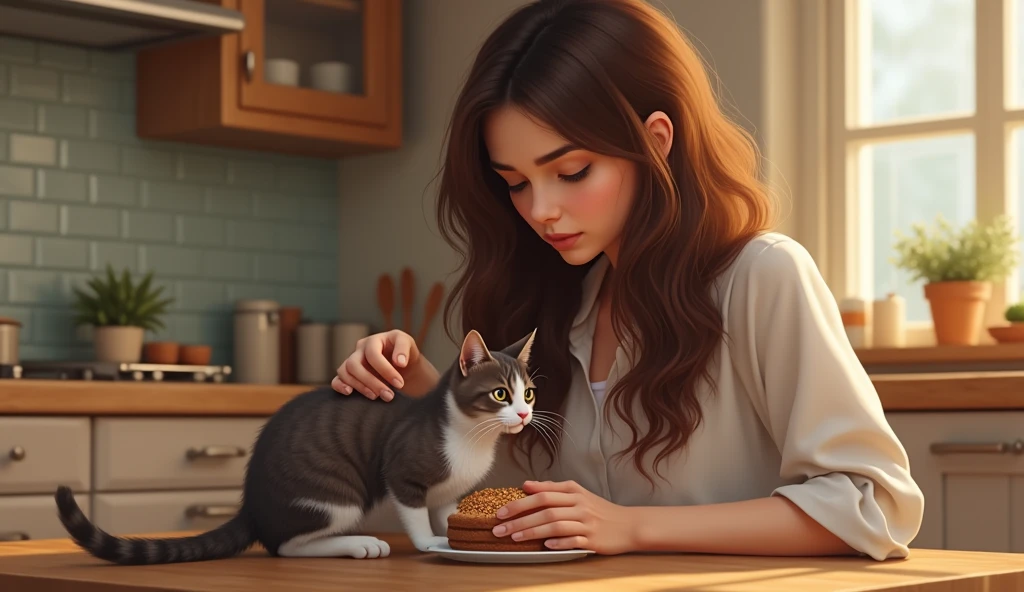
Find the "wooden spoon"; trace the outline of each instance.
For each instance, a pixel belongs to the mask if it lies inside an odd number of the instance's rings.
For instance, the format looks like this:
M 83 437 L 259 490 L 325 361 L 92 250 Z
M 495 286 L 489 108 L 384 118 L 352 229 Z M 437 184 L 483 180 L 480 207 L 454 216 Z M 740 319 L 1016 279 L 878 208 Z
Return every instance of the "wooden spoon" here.
M 410 334 L 412 330 L 412 310 L 414 301 L 415 283 L 413 271 L 408 266 L 402 269 L 400 277 L 400 287 L 402 302 L 402 330 Z
M 393 323 L 392 314 L 394 306 L 394 288 L 393 281 L 389 274 L 384 273 L 380 276 L 378 281 L 377 296 L 379 308 L 383 314 L 386 330 L 393 330 Z
M 421 347 L 426 337 L 428 330 L 433 319 L 441 306 L 444 288 L 442 283 L 436 282 L 432 287 L 427 297 L 424 309 L 424 314 L 421 326 L 417 336 L 416 341 Z

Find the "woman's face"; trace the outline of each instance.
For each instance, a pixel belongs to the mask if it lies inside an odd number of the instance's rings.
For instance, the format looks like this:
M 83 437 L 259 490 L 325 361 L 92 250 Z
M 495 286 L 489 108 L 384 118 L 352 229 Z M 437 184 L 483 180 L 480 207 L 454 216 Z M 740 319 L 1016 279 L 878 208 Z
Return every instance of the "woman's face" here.
M 606 253 L 613 265 L 617 261 L 618 247 L 625 220 L 635 193 L 635 166 L 631 161 L 604 156 L 571 146 L 565 139 L 518 110 L 505 107 L 492 113 L 485 124 L 484 135 L 492 166 L 508 184 L 510 197 L 517 211 L 544 240 L 557 250 L 565 261 L 574 265 L 585 264 L 601 253 Z

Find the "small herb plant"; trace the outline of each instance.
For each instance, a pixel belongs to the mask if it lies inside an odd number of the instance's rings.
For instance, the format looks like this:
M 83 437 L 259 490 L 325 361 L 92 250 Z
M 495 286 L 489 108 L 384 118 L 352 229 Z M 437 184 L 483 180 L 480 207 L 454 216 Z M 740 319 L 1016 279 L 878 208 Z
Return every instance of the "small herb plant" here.
M 910 237 L 896 231 L 897 241 L 894 246 L 897 256 L 890 260 L 894 265 L 911 273 L 913 280 L 924 280 L 928 283 L 951 281 L 995 281 L 1003 279 L 1017 266 L 1019 258 L 1019 241 L 1009 217 L 1003 215 L 996 217 L 990 225 L 981 225 L 974 219 L 958 231 L 940 215 L 933 228 L 920 223 L 913 225 Z
M 105 276 L 95 277 L 86 282 L 93 292 L 89 294 L 77 287 L 73 288 L 76 296 L 75 307 L 77 311 L 75 321 L 76 325 L 109 326 L 136 326 L 151 331 L 166 328 L 160 317 L 166 312 L 167 306 L 173 302 L 172 298 L 161 298 L 164 287 L 152 287 L 153 272 L 148 272 L 138 284 L 133 284 L 129 271 L 125 268 L 119 278 L 108 263 Z
M 1012 323 L 1024 323 L 1024 303 L 1018 303 L 1008 307 L 1005 312 L 1005 319 Z

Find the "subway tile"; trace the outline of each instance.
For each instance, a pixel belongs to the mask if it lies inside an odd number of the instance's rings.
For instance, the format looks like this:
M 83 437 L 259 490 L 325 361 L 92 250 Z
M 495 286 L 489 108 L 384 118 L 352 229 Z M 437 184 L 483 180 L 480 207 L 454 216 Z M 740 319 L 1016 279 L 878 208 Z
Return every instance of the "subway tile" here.
M 96 73 L 114 75 L 121 78 L 132 78 L 135 74 L 135 67 L 136 61 L 134 52 L 127 50 L 94 50 L 89 51 L 89 71 Z
M 8 201 L 0 197 L 0 230 L 6 229 L 8 221 L 7 219 L 8 213 Z
M 170 242 L 175 240 L 175 220 L 173 215 L 160 212 L 151 212 L 132 210 L 123 212 L 124 231 L 123 235 L 125 239 L 161 242 Z
M 90 202 L 108 205 L 132 206 L 137 205 L 138 183 L 135 179 L 109 175 L 90 175 Z
M 253 212 L 253 201 L 249 192 L 245 190 L 212 188 L 207 190 L 206 197 L 206 211 L 210 213 L 234 216 L 250 216 Z
M 23 201 L 11 201 L 10 206 L 9 226 L 11 230 L 29 232 L 58 233 L 60 225 L 60 219 L 58 206 L 51 204 Z
M 0 268 L 0 304 L 1 304 L 7 300 L 7 273 L 6 269 Z M 10 317 L 11 315 L 5 313 L 5 306 L 0 306 L 0 316 Z M 23 327 L 22 333 L 22 337 L 24 340 L 25 332 Z
M 283 165 L 276 168 L 276 189 L 290 193 L 337 196 L 337 170 L 335 166 L 324 166 L 314 167 L 294 165 Z
M 255 209 L 255 216 L 262 218 L 276 220 L 291 220 L 293 221 L 302 219 L 303 214 L 299 208 L 295 207 L 295 199 L 283 194 L 271 193 L 270 194 L 258 192 L 254 195 Z
M 144 207 L 161 210 L 188 212 L 202 212 L 204 208 L 204 192 L 202 186 L 171 182 L 145 181 L 142 186 L 142 203 Z
M 128 269 L 132 273 L 138 273 L 138 254 L 139 248 L 133 244 L 101 241 L 95 241 L 90 244 L 89 254 L 90 268 L 94 270 L 104 270 L 108 264 L 117 269 Z
M 2 36 L 0 39 L 0 60 L 29 63 L 35 62 L 36 57 L 36 45 L 34 41 L 8 36 Z
M 83 240 L 60 238 L 45 238 L 41 237 L 36 239 L 37 243 L 37 249 L 36 266 L 43 268 L 76 269 L 85 269 L 89 267 L 89 243 Z
M 32 320 L 34 332 L 32 342 L 37 345 L 65 345 L 76 340 L 75 312 L 71 310 L 66 310 L 47 308 L 33 310 Z
M 183 280 L 178 283 L 178 292 L 180 303 L 179 310 L 188 311 L 203 311 L 226 310 L 227 306 L 226 289 L 224 284 L 210 281 L 193 281 Z
M 59 97 L 60 81 L 58 73 L 52 70 L 23 66 L 16 66 L 12 65 L 10 69 L 10 87 L 9 91 L 12 96 L 24 98 L 55 100 Z
M 89 111 L 88 126 L 90 137 L 101 140 L 120 142 L 134 142 L 138 140 L 135 127 L 135 118 L 133 114 L 113 111 L 93 109 Z
M 118 210 L 110 208 L 102 208 L 95 206 L 70 206 L 61 206 L 61 222 L 62 234 L 70 236 L 77 236 L 95 238 L 117 238 L 120 234 L 120 218 Z
M 28 236 L 8 234 L 0 234 L 0 264 L 7 265 L 32 265 L 33 261 L 33 241 L 32 237 Z
M 301 259 L 301 281 L 305 283 L 323 285 L 332 285 L 336 283 L 339 275 L 338 263 L 336 259 L 324 257 L 314 257 L 308 256 Z
M 262 283 L 234 283 L 228 285 L 227 292 L 228 300 L 232 305 L 239 300 L 262 299 L 277 300 L 279 296 L 279 290 L 280 286 Z
M 255 256 L 250 253 L 221 250 L 215 251 L 206 251 L 202 257 L 203 276 L 223 280 L 250 280 L 254 278 Z
M 67 45 L 42 42 L 38 46 L 38 64 L 46 66 L 64 69 L 81 70 L 87 69 L 88 64 L 88 52 L 83 48 Z
M 154 245 L 144 245 L 142 249 L 142 261 L 141 272 L 146 272 L 152 270 L 156 273 L 166 277 L 198 277 L 201 273 L 201 263 L 202 251 L 183 247 Z
M 0 162 L 8 160 L 9 133 L 5 132 L 0 132 Z
M 12 318 L 22 323 L 20 331 L 20 340 L 22 344 L 29 343 L 32 339 L 32 325 L 31 318 L 33 309 L 25 306 L 0 306 L 0 316 Z M 5 275 L 0 269 L 0 302 L 6 300 L 8 292 L 5 283 Z M 29 359 L 26 355 L 21 355 L 21 359 Z
M 127 112 L 134 112 L 136 109 L 136 103 L 137 89 L 134 81 L 120 82 L 119 95 L 119 100 L 118 104 L 119 110 Z
M 262 253 L 257 255 L 256 260 L 256 279 L 262 281 L 270 281 L 291 282 L 298 281 L 299 277 L 299 270 L 301 261 L 299 258 L 286 255 L 268 254 Z
M 86 75 L 70 74 L 63 74 L 62 97 L 63 102 L 70 104 L 93 106 L 114 109 L 118 107 L 119 100 L 120 84 L 117 80 Z
M 62 287 L 61 274 L 55 271 L 45 270 L 27 270 L 13 269 L 8 272 L 8 290 L 9 302 L 19 304 L 65 304 L 67 301 Z
M 222 351 L 229 348 L 232 338 L 233 317 L 227 312 L 210 312 L 206 313 L 192 312 L 174 313 L 173 318 L 176 338 L 182 343 L 205 344 L 213 346 L 215 358 Z M 224 355 L 223 359 L 230 363 L 230 355 Z
M 29 101 L 16 99 L 0 99 L 0 128 L 17 131 L 34 131 L 36 126 L 35 115 L 35 108 L 33 103 Z
M 49 137 L 20 134 L 11 134 L 9 141 L 9 159 L 15 163 L 44 166 L 51 166 L 57 163 L 57 143 L 55 139 Z
M 88 199 L 88 177 L 82 173 L 53 169 L 36 169 L 36 195 L 41 198 L 68 201 L 83 202 Z
M 227 169 L 225 160 L 220 157 L 202 154 L 180 154 L 177 165 L 177 177 L 187 182 L 202 183 L 225 183 L 227 179 Z
M 179 216 L 177 226 L 178 230 L 177 235 L 178 242 L 188 245 L 205 246 L 218 246 L 223 244 L 225 240 L 225 223 L 223 219 L 194 216 Z
M 33 170 L 31 168 L 0 165 L 0 194 L 4 195 L 30 197 L 33 196 L 35 191 Z
M 68 169 L 87 170 L 101 172 L 117 172 L 119 167 L 119 154 L 118 147 L 113 144 L 80 140 L 62 140 L 60 144 L 60 158 L 61 166 Z
M 175 171 L 174 153 L 148 148 L 140 148 L 122 147 L 121 152 L 121 172 L 124 174 L 155 179 L 168 179 L 173 178 Z
M 38 104 L 37 123 L 39 132 L 56 136 L 85 137 L 88 132 L 88 121 L 86 109 L 82 107 L 53 104 Z
M 6 95 L 8 91 L 8 67 L 4 64 L 0 64 L 0 95 Z
M 240 220 L 232 220 L 227 222 L 227 234 L 228 246 L 238 248 L 265 249 L 274 250 L 274 224 L 267 222 L 263 222 Z
M 233 185 L 255 188 L 265 188 L 274 186 L 275 178 L 275 166 L 270 162 L 251 160 L 231 160 L 228 165 L 228 182 Z

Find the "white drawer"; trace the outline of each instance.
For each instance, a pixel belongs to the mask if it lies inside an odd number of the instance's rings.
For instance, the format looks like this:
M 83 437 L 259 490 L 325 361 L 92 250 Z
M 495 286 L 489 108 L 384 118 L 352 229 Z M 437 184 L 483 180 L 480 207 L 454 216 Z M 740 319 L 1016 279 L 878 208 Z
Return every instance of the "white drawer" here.
M 95 491 L 110 491 L 224 488 L 240 488 L 253 442 L 265 420 L 258 418 L 96 418 L 94 427 Z
M 33 496 L 0 496 L 0 542 L 11 540 L 23 540 L 27 537 L 32 540 L 59 538 L 67 538 L 68 534 L 60 522 L 56 512 L 55 502 L 52 495 L 37 495 Z M 86 516 L 91 516 L 90 495 L 76 494 L 74 498 Z
M 226 522 L 236 513 L 241 501 L 241 490 L 187 491 L 136 493 L 103 493 L 94 495 L 94 523 L 111 534 L 122 535 L 183 531 L 206 531 Z
M 87 491 L 90 485 L 90 419 L 83 417 L 0 417 L 0 494 L 52 494 L 59 485 L 65 485 L 76 491 Z

